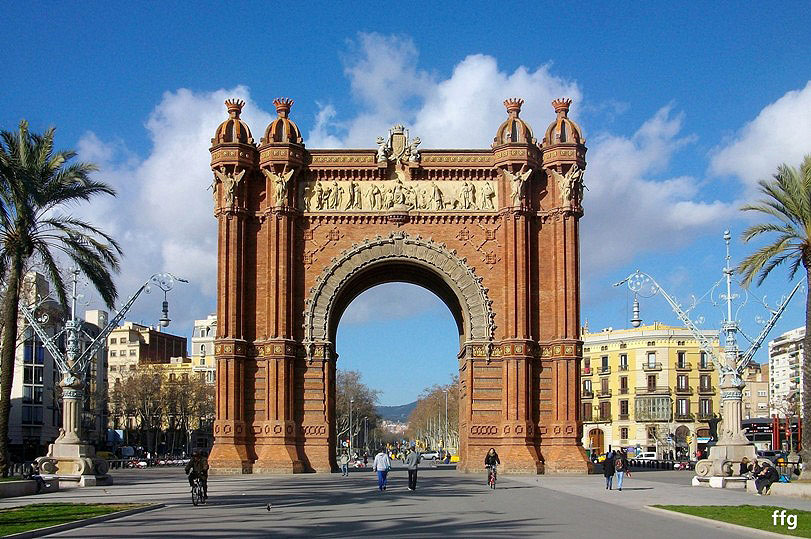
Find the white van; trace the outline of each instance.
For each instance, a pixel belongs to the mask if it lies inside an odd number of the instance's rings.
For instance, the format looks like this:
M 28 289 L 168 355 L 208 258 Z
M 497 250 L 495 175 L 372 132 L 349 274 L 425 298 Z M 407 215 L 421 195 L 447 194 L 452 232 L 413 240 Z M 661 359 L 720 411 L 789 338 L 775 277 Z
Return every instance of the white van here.
M 656 452 L 643 452 L 633 458 L 637 460 L 657 460 L 657 457 Z

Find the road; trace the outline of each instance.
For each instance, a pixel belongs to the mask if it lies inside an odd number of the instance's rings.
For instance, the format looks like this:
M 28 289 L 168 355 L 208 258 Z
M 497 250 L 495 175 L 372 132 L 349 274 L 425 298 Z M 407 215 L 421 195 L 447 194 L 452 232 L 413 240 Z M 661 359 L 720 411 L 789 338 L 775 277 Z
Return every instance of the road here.
M 182 470 L 177 468 L 118 471 L 115 486 L 80 489 L 33 497 L 2 500 L 0 506 L 47 501 L 161 502 L 165 508 L 57 534 L 51 537 L 318 537 L 377 536 L 395 534 L 400 537 L 491 537 L 496 534 L 507 537 L 590 537 L 611 538 L 712 536 L 719 539 L 742 537 L 737 531 L 653 513 L 644 506 L 651 503 L 785 504 L 789 507 L 811 508 L 811 503 L 773 497 L 759 498 L 743 493 L 688 487 L 691 474 L 679 472 L 642 472 L 627 483 L 623 492 L 605 490 L 602 476 L 553 477 L 539 476 L 501 476 L 496 491 L 486 488 L 484 474 L 468 475 L 449 470 L 421 470 L 417 492 L 408 492 L 406 472 L 393 471 L 388 491 L 381 493 L 377 489 L 374 473 L 354 471 L 347 479 L 339 474 L 272 476 L 211 477 L 210 482 L 210 502 L 207 506 L 193 507 Z

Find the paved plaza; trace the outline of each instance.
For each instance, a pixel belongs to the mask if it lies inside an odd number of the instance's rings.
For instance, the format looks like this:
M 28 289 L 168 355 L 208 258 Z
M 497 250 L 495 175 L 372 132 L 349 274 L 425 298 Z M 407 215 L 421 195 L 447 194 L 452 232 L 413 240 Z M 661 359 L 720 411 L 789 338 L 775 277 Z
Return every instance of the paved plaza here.
M 153 502 L 166 504 L 164 508 L 52 535 L 56 537 L 306 537 L 344 537 L 395 535 L 399 537 L 481 537 L 497 535 L 507 537 L 599 537 L 604 538 L 687 537 L 710 533 L 717 538 L 742 537 L 737 530 L 654 513 L 644 506 L 657 503 L 738 505 L 761 504 L 811 510 L 811 501 L 772 496 L 758 497 L 743 492 L 690 487 L 690 472 L 636 472 L 622 492 L 605 490 L 603 475 L 567 477 L 533 476 L 501 476 L 495 492 L 484 485 L 484 474 L 468 475 L 451 470 L 421 469 L 417 492 L 407 491 L 407 472 L 394 469 L 387 492 L 378 492 L 374 473 L 354 470 L 347 479 L 338 474 L 271 476 L 211 477 L 209 486 L 210 496 L 208 506 L 192 507 L 184 472 L 177 468 L 156 469 L 118 471 L 115 486 L 88 488 L 0 501 L 2 507 L 49 501 L 102 502 Z

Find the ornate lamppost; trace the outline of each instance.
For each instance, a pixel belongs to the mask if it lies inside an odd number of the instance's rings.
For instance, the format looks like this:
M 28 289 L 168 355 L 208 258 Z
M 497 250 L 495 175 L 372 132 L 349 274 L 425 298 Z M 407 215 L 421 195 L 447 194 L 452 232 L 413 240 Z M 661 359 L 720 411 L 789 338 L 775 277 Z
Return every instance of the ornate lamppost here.
M 727 229 L 723 234 L 726 245 L 726 262 L 723 272 L 724 276 L 700 299 L 693 298 L 692 304 L 685 309 L 675 300 L 648 274 L 638 270 L 614 286 L 626 284 L 637 296 L 650 297 L 659 294 L 667 301 L 678 318 L 694 336 L 703 351 L 719 371 L 722 407 L 718 441 L 710 449 L 708 458 L 698 461 L 695 467 L 697 476 L 693 484 L 698 484 L 701 478 L 709 478 L 711 486 L 724 487 L 723 478 L 736 474 L 735 464 L 747 457 L 751 462 L 757 459 L 756 448 L 745 436 L 741 428 L 742 408 L 742 390 L 745 386 L 742 375 L 789 302 L 802 285 L 799 281 L 774 310 L 763 304 L 771 313 L 762 330 L 745 351 L 740 350 L 737 343 L 737 333 L 741 332 L 738 321 L 738 313 L 747 302 L 748 296 L 735 309 L 732 302 L 741 296 L 732 293 L 732 277 L 734 270 L 730 265 L 730 233 Z M 702 319 L 693 322 L 689 313 L 708 295 L 713 305 L 726 307 L 720 331 L 724 337 L 724 348 L 723 357 L 717 357 L 708 338 L 697 326 Z M 715 300 L 715 291 L 725 283 L 726 290 L 718 295 L 719 302 Z M 635 304 L 635 318 L 639 317 Z
M 60 480 L 78 481 L 80 486 L 91 486 L 99 484 L 112 484 L 112 479 L 107 475 L 108 464 L 105 459 L 96 458 L 94 445 L 86 442 L 81 422 L 81 412 L 85 394 L 87 373 L 96 353 L 105 346 L 107 337 L 120 323 L 142 293 L 149 293 L 152 286 L 160 288 L 164 293 L 163 309 L 160 323 L 164 328 L 169 323 L 166 293 L 172 289 L 175 282 L 189 282 L 170 273 L 154 273 L 121 308 L 111 320 L 82 352 L 79 345 L 82 323 L 76 316 L 76 307 L 79 296 L 77 288 L 79 268 L 72 269 L 72 289 L 70 315 L 63 330 L 50 337 L 42 326 L 47 322 L 47 315 L 36 316 L 35 312 L 49 297 L 39 299 L 33 306 L 20 302 L 19 309 L 54 360 L 61 374 L 63 428 L 55 442 L 50 444 L 47 456 L 36 458 L 40 473 L 57 476 Z M 56 344 L 61 335 L 65 336 L 66 348 L 64 354 Z

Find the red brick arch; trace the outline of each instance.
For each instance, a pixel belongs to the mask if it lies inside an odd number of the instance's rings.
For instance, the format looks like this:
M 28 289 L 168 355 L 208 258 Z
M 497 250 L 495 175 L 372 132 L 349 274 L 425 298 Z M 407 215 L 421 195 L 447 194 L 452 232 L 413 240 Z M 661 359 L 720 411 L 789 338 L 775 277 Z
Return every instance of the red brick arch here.
M 508 115 L 491 150 L 420 150 L 404 126 L 394 126 L 373 150 L 314 150 L 305 147 L 289 115 L 291 100 L 276 100 L 278 116 L 258 146 L 240 117 L 241 102 L 228 102 L 230 116 L 217 131 L 211 147 L 215 214 L 219 222 L 217 370 L 217 413 L 214 445 L 210 459 L 214 473 L 329 471 L 335 469 L 335 331 L 341 315 L 351 300 L 367 288 L 388 280 L 412 282 L 433 291 L 451 308 L 460 333 L 460 469 L 479 470 L 487 448 L 497 447 L 506 472 L 586 472 L 588 467 L 581 443 L 578 363 L 583 352 L 579 332 L 578 242 L 585 149 L 577 126 L 567 119 L 568 100 L 555 101 L 558 117 L 540 144 L 532 136 L 532 131 L 519 116 L 521 100 L 507 100 Z

